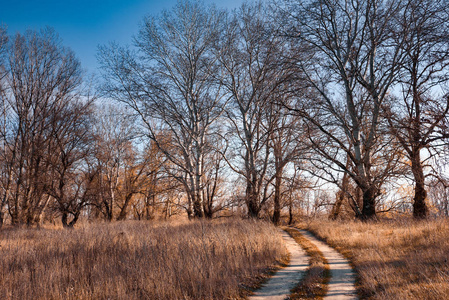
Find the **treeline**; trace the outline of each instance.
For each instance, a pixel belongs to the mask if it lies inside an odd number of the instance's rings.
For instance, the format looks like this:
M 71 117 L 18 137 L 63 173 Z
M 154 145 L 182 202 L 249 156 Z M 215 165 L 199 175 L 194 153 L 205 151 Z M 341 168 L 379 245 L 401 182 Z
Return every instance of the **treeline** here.
M 101 83 L 93 89 L 83 77 L 81 66 L 73 53 L 63 45 L 51 29 L 10 36 L 1 30 L 1 167 L 1 222 L 6 217 L 14 224 L 36 224 L 47 218 L 61 217 L 64 226 L 72 227 L 81 215 L 109 220 L 132 218 L 145 219 L 185 212 L 191 218 L 211 218 L 218 214 L 243 213 L 250 217 L 269 216 L 277 225 L 283 209 L 288 209 L 291 222 L 295 210 L 300 209 L 307 189 L 320 185 L 330 189 L 326 196 L 315 192 L 314 207 L 325 206 L 335 219 L 345 206 L 353 216 L 365 220 L 375 218 L 379 211 L 411 207 L 415 218 L 425 218 L 429 213 L 429 197 L 441 215 L 449 215 L 448 181 L 445 177 L 449 134 L 448 121 L 449 1 L 411 0 L 344 0 L 286 1 L 273 4 L 247 3 L 231 12 L 193 1 L 180 1 L 172 9 L 144 19 L 132 47 L 110 44 L 99 48 L 98 58 L 101 65 Z M 401 200 L 396 194 L 410 186 L 414 189 Z

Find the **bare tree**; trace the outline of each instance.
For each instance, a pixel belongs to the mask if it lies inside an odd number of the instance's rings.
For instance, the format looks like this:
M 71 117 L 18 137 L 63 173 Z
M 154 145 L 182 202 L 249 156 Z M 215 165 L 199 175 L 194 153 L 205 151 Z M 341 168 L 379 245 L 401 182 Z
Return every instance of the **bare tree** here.
M 1 79 L 3 84 L 2 103 L 4 112 L 1 131 L 2 145 L 2 154 L 6 164 L 6 178 L 2 178 L 4 184 L 9 212 L 13 224 L 30 224 L 38 223 L 41 215 L 48 203 L 50 198 L 46 192 L 51 181 L 51 158 L 54 151 L 53 142 L 55 129 L 53 119 L 60 114 L 68 103 L 81 97 L 80 92 L 82 77 L 80 64 L 70 50 L 62 46 L 56 33 L 51 29 L 47 28 L 39 32 L 27 31 L 24 35 L 18 34 L 8 43 L 6 50 L 5 76 Z
M 316 164 L 325 172 L 324 178 L 336 183 L 335 176 L 337 172 L 347 173 L 361 190 L 363 195 L 363 206 L 360 213 L 361 219 L 370 219 L 376 216 L 376 198 L 380 195 L 382 185 L 394 169 L 398 159 L 396 149 L 390 149 L 391 141 L 382 132 L 386 127 L 381 118 L 381 109 L 391 87 L 397 77 L 404 55 L 402 40 L 397 38 L 393 29 L 395 16 L 403 9 L 402 1 L 362 0 L 317 0 L 319 1 L 290 2 L 283 11 L 284 19 L 291 19 L 286 28 L 286 33 L 300 44 L 302 55 L 298 57 L 298 65 L 305 76 L 309 87 L 300 91 L 304 94 L 314 95 L 306 102 L 301 94 L 298 112 L 306 119 L 313 133 L 310 137 L 310 141 L 321 158 Z M 351 164 L 345 164 L 348 156 Z
M 146 17 L 134 44 L 138 49 L 138 53 L 115 46 L 101 48 L 100 59 L 104 68 L 107 84 L 102 88 L 111 97 L 125 103 L 141 117 L 147 137 L 154 141 L 165 155 L 179 170 L 171 174 L 183 185 L 190 204 L 189 216 L 204 217 L 203 192 L 205 185 L 205 164 L 207 148 L 213 134 L 211 127 L 223 113 L 224 99 L 219 86 L 212 80 L 217 68 L 217 60 L 212 50 L 221 31 L 224 13 L 212 7 L 204 7 L 200 2 L 181 1 L 170 11 L 165 11 L 158 17 Z M 162 139 L 158 133 L 162 131 L 167 133 Z
M 148 200 L 153 199 L 153 207 L 155 198 L 160 192 L 162 182 L 159 181 L 161 170 L 165 162 L 165 158 L 162 158 L 159 149 L 155 147 L 154 143 L 150 143 L 150 146 L 139 152 L 135 147 L 131 148 L 124 159 L 123 169 L 121 173 L 121 180 L 118 191 L 121 202 L 116 204 L 120 210 L 116 220 L 124 220 L 127 216 L 128 210 L 132 205 L 134 196 L 138 194 L 148 196 L 145 207 L 146 217 L 150 216 L 149 209 L 149 205 Z
M 0 102 L 0 117 L 1 131 L 5 132 L 7 124 L 6 118 L 8 111 L 8 106 L 6 100 L 6 88 L 4 78 L 6 75 L 6 65 L 5 58 L 6 46 L 8 39 L 6 31 L 1 25 L 0 28 Z M 1 173 L 1 177 L 0 212 L 0 228 L 2 227 L 4 220 L 4 208 L 7 202 L 12 180 L 12 170 L 11 165 L 6 162 L 5 149 L 4 143 L 6 143 L 2 135 L 1 143 L 2 155 Z
M 167 159 L 155 143 L 150 141 L 144 150 L 142 163 L 139 163 L 138 172 L 130 178 L 134 178 L 135 183 L 131 185 L 131 191 L 137 192 L 138 199 L 131 204 L 135 216 L 139 219 L 145 219 L 149 220 L 154 218 L 158 212 L 162 214 L 162 207 L 166 208 L 170 206 L 170 198 L 165 196 L 178 187 L 180 184 L 167 174 L 166 168 L 169 168 Z M 142 175 L 141 169 L 144 171 Z
M 72 228 L 77 221 L 83 208 L 90 204 L 92 193 L 92 183 L 96 175 L 96 170 L 92 168 L 92 154 L 94 146 L 92 128 L 92 98 L 65 103 L 59 114 L 53 116 L 52 123 L 53 132 L 51 141 L 53 152 L 50 158 L 51 162 L 51 182 L 48 187 L 46 193 L 50 195 L 54 200 L 54 209 L 61 214 L 61 219 L 62 223 L 65 228 Z
M 223 209 L 225 205 L 222 200 L 225 194 L 224 188 L 226 172 L 227 172 L 225 160 L 223 155 L 226 155 L 226 143 L 221 140 L 221 135 L 216 135 L 213 142 L 214 148 L 208 149 L 208 158 L 205 162 L 205 171 L 207 174 L 205 177 L 205 187 L 203 190 L 203 202 L 205 217 L 212 218 L 215 213 Z
M 125 180 L 126 175 L 125 164 L 126 160 L 130 160 L 133 155 L 134 150 L 133 139 L 134 133 L 133 122 L 127 114 L 120 111 L 120 106 L 116 105 L 103 105 L 102 107 L 98 106 L 96 114 L 96 121 L 93 125 L 95 132 L 95 163 L 98 175 L 95 181 L 98 195 L 97 200 L 93 204 L 106 220 L 111 221 L 115 218 L 121 180 Z
M 309 155 L 310 150 L 306 141 L 306 135 L 300 118 L 296 115 L 291 113 L 286 107 L 288 100 L 283 97 L 285 99 L 280 99 L 281 95 L 277 95 L 276 99 L 272 101 L 267 109 L 267 119 L 272 129 L 270 129 L 269 144 L 272 153 L 271 164 L 272 168 L 270 181 L 274 187 L 273 196 L 273 213 L 272 220 L 275 225 L 279 224 L 281 214 L 281 210 L 284 206 L 284 195 L 287 190 L 289 194 L 294 192 L 290 190 L 296 186 L 293 183 L 299 180 L 297 172 L 287 172 L 294 168 L 298 168 L 302 165 L 302 161 Z
M 415 218 L 426 218 L 428 211 L 426 200 L 427 194 L 425 184 L 425 176 L 424 169 L 427 160 L 442 151 L 441 143 L 449 138 L 448 118 L 449 104 L 448 84 L 449 78 L 447 71 L 449 64 L 449 20 L 448 1 L 436 1 L 421 0 L 417 1 L 408 1 L 403 14 L 397 16 L 397 34 L 403 38 L 402 47 L 406 55 L 399 80 L 400 95 L 395 95 L 390 103 L 386 103 L 385 108 L 391 131 L 397 139 L 405 154 L 409 160 L 415 186 L 413 204 L 413 214 Z M 422 157 L 425 148 L 428 152 Z
M 243 4 L 228 23 L 225 36 L 220 44 L 220 60 L 223 71 L 223 76 L 220 81 L 226 89 L 231 100 L 227 113 L 230 128 L 230 144 L 234 143 L 237 159 L 232 161 L 228 159 L 229 166 L 237 173 L 244 178 L 246 187 L 245 200 L 249 217 L 258 217 L 260 210 L 269 198 L 269 186 L 274 177 L 270 180 L 267 173 L 269 167 L 270 149 L 269 142 L 273 125 L 267 117 L 266 111 L 270 106 L 270 102 L 274 101 L 277 94 L 280 94 L 283 85 L 287 79 L 286 73 L 281 63 L 283 51 L 283 38 L 276 34 L 276 29 L 269 20 L 267 7 L 260 2 L 253 4 Z

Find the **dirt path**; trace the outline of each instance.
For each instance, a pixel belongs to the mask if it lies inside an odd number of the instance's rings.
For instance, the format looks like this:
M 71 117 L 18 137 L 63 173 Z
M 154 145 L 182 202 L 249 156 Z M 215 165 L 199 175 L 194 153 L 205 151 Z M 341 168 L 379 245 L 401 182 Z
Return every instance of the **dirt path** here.
M 281 269 L 272 277 L 258 290 L 248 299 L 255 300 L 283 300 L 290 295 L 290 291 L 302 278 L 308 266 L 308 257 L 304 251 L 286 231 L 282 231 L 282 236 L 290 253 L 290 261 L 287 267 Z
M 325 243 L 318 240 L 310 233 L 304 230 L 298 230 L 301 234 L 317 246 L 317 247 L 323 254 L 327 261 L 328 261 L 331 273 L 331 278 L 328 284 L 328 292 L 324 299 L 340 300 L 353 299 L 357 299 L 357 296 L 355 288 L 355 275 L 352 268 L 344 257 L 334 249 L 330 247 Z

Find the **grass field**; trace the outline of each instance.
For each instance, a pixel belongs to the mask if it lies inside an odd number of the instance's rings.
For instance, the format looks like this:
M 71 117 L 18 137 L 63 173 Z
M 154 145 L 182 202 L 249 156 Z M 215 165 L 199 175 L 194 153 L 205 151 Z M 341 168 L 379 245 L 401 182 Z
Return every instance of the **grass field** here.
M 353 262 L 358 274 L 358 282 L 357 287 L 360 296 L 365 299 L 448 299 L 449 291 L 449 220 L 433 220 L 417 222 L 412 220 L 390 221 L 383 221 L 372 223 L 366 223 L 350 221 L 341 221 L 313 220 L 301 226 L 311 231 L 339 250 Z
M 275 227 L 268 223 L 237 220 L 178 223 L 120 222 L 108 224 L 98 224 L 84 225 L 73 230 L 53 229 L 5 229 L 0 232 L 0 291 L 1 299 L 237 299 L 243 297 L 249 289 L 256 286 L 264 278 L 264 274 L 279 261 L 285 259 L 287 255 L 282 239 Z

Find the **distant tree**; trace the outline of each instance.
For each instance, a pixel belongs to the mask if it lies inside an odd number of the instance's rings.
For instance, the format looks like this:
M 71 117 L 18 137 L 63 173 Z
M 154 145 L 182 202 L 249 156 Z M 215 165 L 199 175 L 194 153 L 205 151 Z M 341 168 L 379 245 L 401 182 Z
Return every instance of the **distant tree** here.
M 429 184 L 429 201 L 430 207 L 434 207 L 437 213 L 441 216 L 449 217 L 449 182 L 448 178 L 441 177 L 431 181 Z
M 329 214 L 329 219 L 334 220 L 336 220 L 340 214 L 341 210 L 342 207 L 345 201 L 345 200 L 349 199 L 350 181 L 349 175 L 347 173 L 343 173 L 342 179 L 341 180 L 341 184 L 339 184 L 340 187 L 336 194 L 336 200 L 332 208 L 330 215 Z M 360 215 L 361 213 L 358 209 L 360 204 L 356 203 L 353 207 L 355 208 L 356 215 Z M 349 165 L 350 161 L 348 157 L 347 162 L 347 166 L 345 167 L 349 167 Z
M 294 177 L 298 176 L 297 172 L 287 172 L 293 167 L 298 167 L 302 165 L 303 160 L 308 157 L 310 150 L 306 140 L 307 139 L 302 121 L 297 115 L 291 114 L 285 106 L 287 99 L 281 99 L 279 94 L 271 103 L 267 109 L 267 120 L 271 127 L 269 138 L 269 146 L 272 154 L 271 165 L 272 171 L 269 180 L 272 184 L 274 189 L 273 194 L 273 211 L 272 220 L 275 225 L 279 224 L 281 215 L 281 211 L 284 206 L 284 196 L 285 192 L 292 193 L 289 189 L 294 188 L 294 183 L 300 179 Z
M 138 165 L 134 174 L 130 176 L 129 188 L 124 189 L 136 193 L 138 197 L 137 201 L 133 201 L 130 205 L 133 209 L 134 214 L 137 219 L 144 219 L 149 220 L 154 218 L 158 213 L 162 215 L 163 207 L 169 206 L 170 198 L 165 196 L 180 184 L 167 174 L 166 168 L 169 168 L 167 161 L 167 159 L 155 143 L 150 141 L 141 155 L 143 157 Z
M 97 211 L 103 215 L 106 220 L 111 221 L 115 219 L 118 208 L 117 205 L 119 200 L 120 186 L 121 181 L 126 180 L 125 161 L 131 162 L 132 158 L 135 154 L 133 140 L 135 133 L 133 122 L 127 114 L 120 111 L 119 105 L 104 105 L 102 106 L 97 106 L 96 119 L 93 125 L 95 137 L 94 155 L 95 159 L 95 167 L 97 170 L 97 176 L 94 182 L 97 192 L 97 199 L 92 205 L 96 207 Z M 133 162 L 131 168 L 135 167 Z
M 134 197 L 139 194 L 145 196 L 149 196 L 150 198 L 157 197 L 160 192 L 162 182 L 159 181 L 161 175 L 161 171 L 165 161 L 162 154 L 151 142 L 143 151 L 139 151 L 134 147 L 129 149 L 128 153 L 124 158 L 120 181 L 118 188 L 118 193 L 121 199 L 120 203 L 116 203 L 119 209 L 117 220 L 122 220 L 126 219 L 129 209 L 132 205 Z M 149 207 L 146 206 L 150 204 L 145 201 L 145 207 L 146 219 L 150 215 L 148 211 Z

